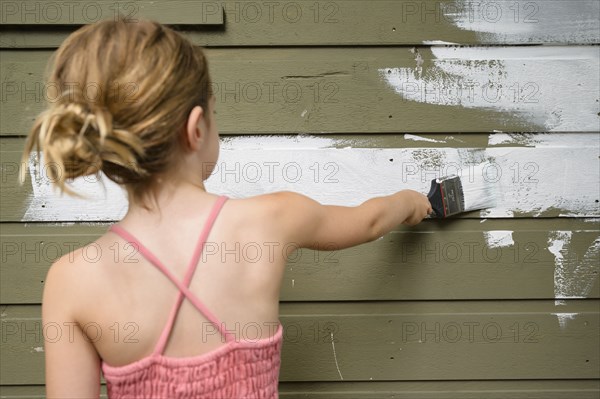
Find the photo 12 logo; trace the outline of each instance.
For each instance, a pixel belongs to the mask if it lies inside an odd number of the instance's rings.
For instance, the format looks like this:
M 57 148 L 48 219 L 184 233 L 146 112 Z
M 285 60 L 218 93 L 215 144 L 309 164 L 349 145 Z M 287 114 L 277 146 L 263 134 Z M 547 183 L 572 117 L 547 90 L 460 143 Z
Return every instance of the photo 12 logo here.
M 219 102 L 223 104 L 240 103 L 247 103 L 251 104 L 258 103 L 297 103 L 305 100 L 316 104 L 321 103 L 339 103 L 337 96 L 340 90 L 338 83 L 331 81 L 322 81 L 318 80 L 299 83 L 294 81 L 290 81 L 283 83 L 272 81 L 256 82 L 258 81 L 215 82 L 211 83 L 211 89 L 212 93 Z
M 139 4 L 133 1 L 127 2 L 105 2 L 83 1 L 2 1 L 0 4 L 0 20 L 2 24 L 71 24 L 78 23 L 87 24 L 111 18 L 116 20 L 120 15 L 126 22 L 138 22 L 135 18 L 139 11 Z
M 12 342 L 16 341 L 30 345 L 46 343 L 56 343 L 60 341 L 64 341 L 72 343 L 79 338 L 83 338 L 87 342 L 95 343 L 102 339 L 109 339 L 115 343 L 139 343 L 137 336 L 140 328 L 138 324 L 134 322 L 126 322 L 120 323 L 115 321 L 103 329 L 99 323 L 93 321 L 82 324 L 74 322 L 53 322 L 43 323 L 38 320 L 3 320 L 1 324 L 1 339 L 2 343 Z
M 412 342 L 425 343 L 429 342 L 438 343 L 442 342 L 447 343 L 456 343 L 460 342 L 473 343 L 538 343 L 540 338 L 539 331 L 539 325 L 534 322 L 525 322 L 523 323 L 515 322 L 508 325 L 503 325 L 498 322 L 493 321 L 487 322 L 467 321 L 459 322 L 452 321 L 443 323 L 439 322 L 401 322 L 401 338 L 403 343 Z
M 51 104 L 61 101 L 73 102 L 82 99 L 87 102 L 94 103 L 98 101 L 102 101 L 106 96 L 110 97 L 112 101 L 130 104 L 135 102 L 139 91 L 139 85 L 134 82 L 113 82 L 107 87 L 95 82 L 88 82 L 84 84 L 77 82 L 64 82 L 60 84 L 56 82 L 49 82 L 45 83 L 28 81 L 5 81 L 0 84 L 0 98 L 3 103 L 11 102 L 30 103 L 41 103 L 43 102 Z
M 401 23 L 461 23 L 496 24 L 500 22 L 518 24 L 531 24 L 539 22 L 539 15 L 542 4 L 536 1 L 494 0 L 457 0 L 453 1 L 403 1 L 401 7 Z
M 278 23 L 291 24 L 295 24 L 303 22 L 315 24 L 321 23 L 328 24 L 338 23 L 340 16 L 340 3 L 331 1 L 203 1 L 202 6 L 203 18 L 207 19 L 211 16 L 224 11 L 229 23 L 240 23 L 253 24 L 257 23 L 266 24 L 274 24 Z

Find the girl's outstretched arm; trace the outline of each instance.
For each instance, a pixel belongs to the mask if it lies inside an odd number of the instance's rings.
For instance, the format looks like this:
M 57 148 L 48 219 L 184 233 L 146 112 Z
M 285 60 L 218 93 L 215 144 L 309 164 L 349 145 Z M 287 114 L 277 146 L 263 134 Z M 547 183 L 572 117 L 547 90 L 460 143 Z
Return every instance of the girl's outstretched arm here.
M 303 248 L 320 249 L 343 249 L 374 240 L 382 236 L 401 224 L 415 225 L 432 211 L 428 198 L 424 195 L 412 190 L 404 190 L 394 194 L 370 199 L 358 206 L 350 207 L 343 206 L 323 205 L 301 194 L 290 192 L 280 192 L 269 195 L 283 230 L 282 234 L 288 239 Z
M 43 331 L 48 332 L 44 340 L 46 384 L 46 394 L 48 399 L 61 398 L 98 398 L 100 393 L 100 359 L 92 343 L 84 335 L 73 314 L 73 304 L 77 303 L 74 293 L 76 289 L 83 282 L 75 274 L 78 265 L 64 256 L 52 265 L 46 278 L 43 296 L 42 315 Z

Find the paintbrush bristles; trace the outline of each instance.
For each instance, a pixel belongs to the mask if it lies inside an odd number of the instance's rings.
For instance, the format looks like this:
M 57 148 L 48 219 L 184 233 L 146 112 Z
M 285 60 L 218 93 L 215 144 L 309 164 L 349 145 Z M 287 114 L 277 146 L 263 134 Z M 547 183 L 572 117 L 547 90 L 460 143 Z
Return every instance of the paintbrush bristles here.
M 465 211 L 469 211 L 494 207 L 498 199 L 498 194 L 495 182 L 497 180 L 493 170 L 487 170 L 482 164 L 473 168 L 469 168 L 468 173 L 462 173 L 461 182 L 463 190 Z

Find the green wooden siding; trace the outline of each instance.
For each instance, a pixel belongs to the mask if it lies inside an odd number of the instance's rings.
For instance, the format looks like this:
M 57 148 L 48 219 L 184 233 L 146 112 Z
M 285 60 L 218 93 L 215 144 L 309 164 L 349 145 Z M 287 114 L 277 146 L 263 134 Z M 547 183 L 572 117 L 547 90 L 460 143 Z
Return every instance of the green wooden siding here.
M 491 399 L 504 399 L 508 397 L 516 399 L 559 399 L 569 397 L 575 397 L 583 399 L 596 399 L 600 382 L 588 380 L 547 380 L 542 383 L 535 381 L 445 381 L 427 383 L 425 391 L 423 382 L 379 382 L 375 381 L 361 382 L 284 382 L 280 384 L 280 398 L 340 399 L 350 397 L 361 399 L 428 399 L 433 397 L 443 399 L 480 399 L 484 397 Z M 0 386 L 0 396 L 4 399 L 40 399 L 45 397 L 43 386 Z
M 282 356 L 281 381 L 367 381 L 462 380 L 466 377 L 471 380 L 592 379 L 596 377 L 600 358 L 600 344 L 596 338 L 600 320 L 597 310 L 600 302 L 596 300 L 577 301 L 561 307 L 561 311 L 578 314 L 564 329 L 552 313 L 557 311 L 553 301 L 501 301 L 407 302 L 400 301 L 293 303 L 282 303 L 280 308 L 285 340 Z M 4 336 L 3 358 L 11 367 L 3 368 L 0 378 L 2 385 L 43 384 L 42 330 L 38 305 L 11 305 L 2 308 Z
M 103 233 L 115 218 L 102 203 L 73 207 L 69 215 L 55 210 L 55 199 L 30 181 L 19 187 L 16 178 L 24 139 L 34 118 L 53 97 L 43 75 L 50 55 L 76 27 L 119 12 L 131 18 L 151 18 L 176 27 L 197 45 L 206 46 L 217 93 L 218 124 L 225 145 L 241 138 L 259 141 L 273 134 L 290 137 L 285 148 L 297 151 L 298 158 L 314 159 L 314 149 L 292 140 L 297 133 L 327 142 L 323 157 L 348 153 L 348 160 L 360 148 L 387 155 L 390 164 L 407 155 L 420 167 L 435 165 L 453 149 L 471 163 L 501 148 L 521 173 L 526 159 L 537 166 L 538 184 L 515 183 L 510 212 L 502 214 L 472 212 L 450 221 L 427 221 L 414 228 L 401 227 L 373 242 L 343 251 L 301 251 L 287 264 L 281 294 L 281 320 L 285 328 L 280 389 L 281 398 L 519 398 L 548 399 L 597 398 L 600 393 L 600 211 L 598 193 L 600 101 L 598 67 L 600 56 L 600 3 L 595 0 L 496 0 L 488 3 L 463 0 L 211 1 L 122 1 L 66 2 L 4 1 L 0 7 L 0 302 L 0 398 L 44 398 L 44 357 L 39 306 L 46 273 L 54 258 L 90 242 Z M 340 185 L 316 187 L 334 192 L 333 199 L 341 203 L 351 202 L 352 192 L 336 191 Z M 556 185 L 556 205 L 544 206 L 555 193 L 536 190 L 544 184 Z M 564 165 L 556 175 L 547 172 L 562 161 Z
M 204 46 L 232 46 L 345 45 L 418 45 L 433 41 L 440 41 L 461 44 L 594 44 L 600 40 L 598 13 L 599 6 L 596 0 L 544 0 L 540 1 L 520 0 L 496 0 L 489 3 L 459 0 L 303 0 L 272 2 L 228 0 L 218 1 L 168 1 L 174 5 L 164 6 L 165 1 L 135 1 L 119 2 L 118 10 L 134 19 L 143 16 L 151 16 L 165 23 L 184 24 L 202 23 L 202 12 L 213 19 L 217 14 L 217 7 L 221 6 L 225 17 L 225 28 L 204 26 L 200 29 L 181 28 L 196 44 Z M 57 47 L 73 28 L 54 27 L 55 14 L 59 14 L 66 18 L 70 15 L 88 23 L 98 20 L 94 8 L 84 12 L 85 1 L 70 13 L 67 5 L 58 8 L 40 6 L 29 15 L 15 21 L 23 12 L 23 6 L 12 6 L 7 21 L 21 25 L 37 17 L 40 23 L 33 29 L 25 29 L 21 26 L 7 26 L 3 33 L 2 47 Z M 115 3 L 103 14 L 110 19 L 114 15 Z M 113 3 L 108 1 L 96 1 L 92 4 Z M 479 31 L 466 29 L 471 26 L 478 27 Z M 193 6 L 197 2 L 204 6 Z
M 217 104 L 219 128 L 222 134 L 341 133 L 389 133 L 422 132 L 426 133 L 539 132 L 552 128 L 561 131 L 590 131 L 598 124 L 599 80 L 598 73 L 598 49 L 594 47 L 554 47 L 489 48 L 476 54 L 470 49 L 451 50 L 449 55 L 437 58 L 429 47 L 418 47 L 418 57 L 412 47 L 352 47 L 211 49 L 208 53 Z M 23 135 L 47 101 L 56 102 L 57 86 L 51 82 L 44 83 L 44 70 L 52 51 L 46 50 L 3 51 L 0 75 L 3 90 L 1 108 L 4 117 L 0 123 L 0 135 Z M 423 69 L 423 77 L 414 76 L 395 87 L 385 80 L 397 73 L 414 74 L 420 64 Z M 554 115 L 579 120 L 578 124 L 561 125 Z M 574 77 L 562 83 L 553 78 L 557 75 Z M 264 115 L 274 116 L 265 123 Z M 526 75 L 520 71 L 526 68 L 531 72 Z M 95 87 L 82 88 L 94 93 Z M 459 69 L 452 74 L 447 68 Z M 415 97 L 420 101 L 408 101 Z
M 565 249 L 573 259 L 583 259 L 598 236 L 596 224 L 572 218 L 539 220 L 489 220 L 482 226 L 479 220 L 455 220 L 448 226 L 449 222 L 426 222 L 415 228 L 397 230 L 373 242 L 342 251 L 323 251 L 299 250 L 290 261 L 283 280 L 281 299 L 287 302 L 305 301 L 394 300 L 450 300 L 554 299 L 555 256 L 548 250 L 549 231 L 574 231 L 569 244 Z M 0 240 L 3 267 L 0 271 L 0 304 L 35 304 L 40 303 L 45 276 L 49 266 L 57 258 L 96 239 L 108 228 L 108 224 L 59 223 L 55 225 L 4 223 Z M 489 232 L 512 230 L 513 245 L 489 249 L 484 235 Z M 593 286 L 587 296 L 600 300 L 600 287 L 596 269 L 592 266 L 589 270 L 578 272 L 572 279 L 592 281 Z M 574 263 L 569 267 L 572 274 L 581 263 Z M 596 253 L 591 263 L 599 261 Z M 335 281 L 335 290 L 329 289 Z

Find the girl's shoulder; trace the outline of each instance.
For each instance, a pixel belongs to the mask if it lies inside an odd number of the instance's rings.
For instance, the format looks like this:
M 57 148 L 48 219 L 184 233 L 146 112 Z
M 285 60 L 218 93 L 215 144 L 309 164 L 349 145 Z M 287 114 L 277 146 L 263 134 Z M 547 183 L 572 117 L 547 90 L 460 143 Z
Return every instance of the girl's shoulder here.
M 85 312 L 91 302 L 97 301 L 98 295 L 110 282 L 106 281 L 110 276 L 106 269 L 111 261 L 105 239 L 107 233 L 96 240 L 65 254 L 54 262 L 50 267 L 45 279 L 43 305 L 55 306 L 59 303 L 65 313 L 69 313 L 74 316 Z
M 230 223 L 237 224 L 251 228 L 259 225 L 264 228 L 268 226 L 276 227 L 280 224 L 289 204 L 289 196 L 294 194 L 290 192 L 273 192 L 275 193 L 262 194 L 250 197 L 239 199 L 229 199 L 230 204 L 225 204 L 226 207 L 219 218 L 224 218 Z
M 310 199 L 302 194 L 291 191 L 280 191 L 264 194 L 263 194 L 235 201 L 240 201 L 242 207 L 249 211 L 251 210 L 253 215 L 262 217 L 275 222 L 282 221 L 278 218 L 287 213 L 292 213 L 296 211 L 295 207 L 302 202 Z
M 49 269 L 46 284 L 51 280 L 56 284 L 78 286 L 84 285 L 86 280 L 93 276 L 94 272 L 98 270 L 102 262 L 106 260 L 102 254 L 103 250 L 101 241 L 106 234 L 96 240 L 65 254 L 54 262 Z

